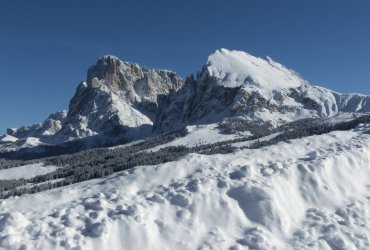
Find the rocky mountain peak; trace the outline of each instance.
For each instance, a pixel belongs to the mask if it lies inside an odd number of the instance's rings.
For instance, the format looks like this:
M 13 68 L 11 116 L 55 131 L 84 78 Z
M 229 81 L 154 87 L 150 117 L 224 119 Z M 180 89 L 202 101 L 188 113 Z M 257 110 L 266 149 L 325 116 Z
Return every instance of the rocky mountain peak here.
M 138 78 L 143 78 L 143 72 L 142 68 L 138 65 L 134 63 L 125 62 L 121 61 L 118 57 L 110 55 L 100 58 L 95 65 L 91 66 L 88 70 L 87 77 L 87 83 L 94 87 L 99 83 L 107 86 L 113 90 L 125 90 L 130 89 L 130 84 Z
M 177 90 L 181 88 L 184 81 L 175 73 L 170 71 L 149 69 L 142 67 L 135 63 L 125 62 L 114 56 L 108 55 L 100 58 L 95 65 L 91 66 L 88 70 L 86 82 L 82 82 L 77 89 L 75 95 L 70 102 L 66 126 L 62 129 L 64 134 L 72 134 L 79 137 L 93 135 L 103 133 L 116 133 L 126 131 L 128 135 L 129 128 L 146 127 L 151 126 L 157 110 L 157 97 Z
M 108 55 L 100 58 L 95 65 L 91 66 L 88 70 L 86 83 L 93 88 L 99 87 L 99 85 L 103 85 L 107 87 L 112 91 L 121 95 L 125 95 L 131 101 L 140 102 L 144 100 L 148 100 L 156 103 L 157 95 L 162 94 L 166 94 L 172 91 L 177 90 L 182 87 L 184 81 L 174 72 L 163 70 L 159 70 L 149 69 L 142 67 L 135 63 L 127 62 L 120 60 L 117 56 Z

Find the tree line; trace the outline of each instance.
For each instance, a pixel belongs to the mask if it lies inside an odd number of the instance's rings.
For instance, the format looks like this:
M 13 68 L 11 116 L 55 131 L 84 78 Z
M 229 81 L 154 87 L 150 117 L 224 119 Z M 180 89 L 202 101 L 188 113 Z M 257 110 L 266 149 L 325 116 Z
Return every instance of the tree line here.
M 174 132 L 169 134 L 153 137 L 127 147 L 103 148 L 91 149 L 72 154 L 50 157 L 42 159 L 26 161 L 14 161 L 0 160 L 0 168 L 8 168 L 37 163 L 42 163 L 45 165 L 53 165 L 59 167 L 56 171 L 46 174 L 27 179 L 9 180 L 4 180 L 0 181 L 0 198 L 6 198 L 10 196 L 36 192 L 72 184 L 87 180 L 108 176 L 116 172 L 130 169 L 134 167 L 145 165 L 155 165 L 178 160 L 182 157 L 190 153 L 195 153 L 211 155 L 214 154 L 226 154 L 234 152 L 236 148 L 232 145 L 237 142 L 256 140 L 253 144 L 241 148 L 244 149 L 254 149 L 275 144 L 279 142 L 314 135 L 324 134 L 336 130 L 349 130 L 354 128 L 361 123 L 370 123 L 370 114 L 365 116 L 355 117 L 349 121 L 334 123 L 320 119 L 315 119 L 296 121 L 274 129 L 260 131 L 256 134 L 230 140 L 193 146 L 189 147 L 182 145 L 164 147 L 156 151 L 149 150 L 157 146 L 163 145 L 187 134 L 186 128 Z M 279 131 L 279 134 L 270 140 L 262 141 L 258 139 Z

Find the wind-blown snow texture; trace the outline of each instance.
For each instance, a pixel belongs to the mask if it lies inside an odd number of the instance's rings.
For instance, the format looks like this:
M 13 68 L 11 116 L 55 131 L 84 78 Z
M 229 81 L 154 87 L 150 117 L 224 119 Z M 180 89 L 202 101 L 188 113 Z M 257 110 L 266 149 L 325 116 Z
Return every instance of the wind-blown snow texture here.
M 4 249 L 71 249 L 279 249 L 369 249 L 370 245 L 370 175 L 369 126 L 360 125 L 356 130 L 337 132 L 279 143 L 275 145 L 254 150 L 243 150 L 231 154 L 210 156 L 191 154 L 178 161 L 155 166 L 144 166 L 116 174 L 108 178 L 94 180 L 45 192 L 6 199 L 0 202 L 0 246 Z

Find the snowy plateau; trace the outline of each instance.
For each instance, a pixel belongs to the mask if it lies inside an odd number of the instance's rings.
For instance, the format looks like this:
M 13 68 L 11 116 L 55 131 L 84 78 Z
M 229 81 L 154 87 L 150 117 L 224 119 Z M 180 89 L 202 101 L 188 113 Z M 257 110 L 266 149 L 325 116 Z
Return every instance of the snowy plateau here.
M 244 52 L 221 49 L 211 55 L 195 76 L 189 76 L 184 80 L 172 71 L 147 69 L 135 63 L 125 62 L 114 56 L 104 56 L 89 68 L 86 80 L 79 84 L 67 110 L 53 113 L 43 123 L 17 128 L 10 128 L 5 135 L 0 135 L 0 249 L 231 249 L 321 249 L 370 249 L 370 97 L 359 94 L 343 94 L 310 84 L 297 73 L 266 57 L 255 57 Z

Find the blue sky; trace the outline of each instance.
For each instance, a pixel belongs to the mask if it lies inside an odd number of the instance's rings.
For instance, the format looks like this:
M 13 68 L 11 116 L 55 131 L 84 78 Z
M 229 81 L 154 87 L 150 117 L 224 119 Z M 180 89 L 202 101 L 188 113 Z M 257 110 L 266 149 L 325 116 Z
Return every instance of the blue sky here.
M 197 71 L 206 60 L 208 55 L 219 48 L 242 50 L 257 56 L 268 55 L 277 61 L 297 71 L 313 84 L 324 86 L 340 92 L 358 92 L 370 95 L 370 1 L 366 0 L 347 1 L 335 0 L 269 0 L 230 0 L 226 1 L 210 0 L 191 0 L 183 1 L 165 0 L 117 1 L 109 0 L 71 1 L 23 0 L 5 0 L 0 2 L 0 134 L 8 127 L 16 127 L 41 121 L 54 111 L 66 109 L 78 83 L 85 79 L 88 66 L 94 64 L 99 57 L 106 54 L 114 54 L 124 60 L 137 62 L 146 67 L 172 69 L 184 77 Z

